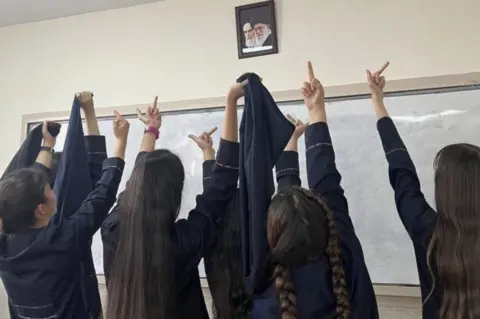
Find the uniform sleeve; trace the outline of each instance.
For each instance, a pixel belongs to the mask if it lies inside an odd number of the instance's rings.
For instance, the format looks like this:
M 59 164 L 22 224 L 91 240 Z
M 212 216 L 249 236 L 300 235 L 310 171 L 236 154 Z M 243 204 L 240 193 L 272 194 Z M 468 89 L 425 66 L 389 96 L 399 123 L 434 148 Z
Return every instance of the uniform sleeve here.
M 100 228 L 102 223 L 110 210 L 115 203 L 119 185 L 123 172 L 125 162 L 121 159 L 117 158 L 109 158 L 104 161 L 101 177 L 95 188 L 88 196 L 77 211 L 69 218 L 68 222 L 73 224 L 76 231 L 76 246 L 80 246 L 87 245 L 89 241 L 96 231 Z
M 427 202 L 424 195 L 421 190 L 420 182 L 418 178 L 415 166 L 391 118 L 385 117 L 377 121 L 377 127 L 388 164 L 389 179 L 395 195 L 395 203 L 402 222 L 409 235 L 414 242 L 418 240 L 424 240 L 425 236 L 436 220 L 436 213 Z
M 113 264 L 115 254 L 117 246 L 118 234 L 119 233 L 118 224 L 119 212 L 118 201 L 116 205 L 111 212 L 106 218 L 102 224 L 101 229 L 101 233 L 103 248 L 103 262 L 104 274 L 107 287 L 109 282 L 110 276 L 110 271 Z M 118 195 L 119 200 L 123 193 L 122 193 Z
M 215 164 L 215 160 L 207 160 L 202 163 L 203 182 L 203 189 L 204 189 L 208 187 L 211 180 L 212 171 Z
M 309 126 L 305 134 L 306 150 L 307 172 L 309 187 L 323 198 L 334 215 L 335 220 L 341 224 L 345 229 L 354 232 L 353 224 L 349 215 L 347 199 L 344 195 L 344 191 L 340 184 L 341 182 L 341 176 L 336 166 L 334 150 L 327 123 L 316 123 Z
M 211 179 L 208 187 L 204 188 L 203 193 L 197 196 L 196 203 L 196 207 L 189 213 L 188 218 L 178 220 L 175 224 L 176 232 L 176 239 L 180 254 L 185 262 L 185 272 L 196 268 L 200 260 L 213 244 L 216 236 L 216 227 L 217 221 L 226 211 L 228 205 L 236 194 L 238 175 L 239 149 L 239 144 L 223 140 L 221 140 L 216 162 L 211 173 Z
M 299 157 L 298 152 L 294 151 L 284 151 L 277 162 L 276 167 L 276 177 L 279 191 L 286 188 L 293 186 L 301 186 L 301 182 L 299 174 Z
M 86 151 L 87 151 L 89 170 L 92 183 L 92 188 L 94 188 L 97 182 L 100 180 L 102 171 L 102 165 L 107 156 L 105 136 L 96 136 L 92 135 L 90 136 L 85 136 Z

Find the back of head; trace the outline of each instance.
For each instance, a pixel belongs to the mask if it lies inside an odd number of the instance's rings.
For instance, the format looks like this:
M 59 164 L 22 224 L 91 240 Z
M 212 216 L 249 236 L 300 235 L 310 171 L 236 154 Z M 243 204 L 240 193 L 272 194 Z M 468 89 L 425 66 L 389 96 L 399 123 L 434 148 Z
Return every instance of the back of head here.
M 12 172 L 4 177 L 0 182 L 0 215 L 2 232 L 7 234 L 20 232 L 28 229 L 34 226 L 36 222 L 35 213 L 37 206 L 46 202 L 45 189 L 48 181 L 48 177 L 42 171 L 30 168 L 24 168 Z
M 296 267 L 320 260 L 326 256 L 332 269 L 332 276 L 333 288 L 337 303 L 336 312 L 337 318 L 349 318 L 349 302 L 345 274 L 340 254 L 339 246 L 332 213 L 324 202 L 310 191 L 297 187 L 293 187 L 282 191 L 273 197 L 268 210 L 267 235 L 274 265 L 274 275 L 275 285 L 279 298 L 280 306 L 283 319 L 296 319 L 296 297 L 292 279 L 290 275 L 290 268 Z
M 440 318 L 475 318 L 480 317 L 480 272 L 478 268 L 480 261 L 480 203 L 480 148 L 470 144 L 461 143 L 449 145 L 438 152 L 435 161 L 435 197 L 437 212 L 437 221 L 428 250 L 428 263 L 434 284 L 443 288 L 443 297 Z
M 240 216 L 238 206 L 238 191 L 236 196 L 228 205 L 226 214 L 221 222 L 217 227 L 219 231 L 218 237 L 211 253 L 205 259 L 205 268 L 213 302 L 212 307 L 216 319 L 233 319 L 248 318 L 252 305 L 251 297 L 247 293 L 244 286 L 241 253 Z
M 179 213 L 184 180 L 184 169 L 179 157 L 167 150 L 158 150 L 148 153 L 138 160 L 127 184 L 126 189 L 119 204 L 120 213 L 119 224 L 120 233 L 109 285 L 107 318 L 116 319 L 145 318 L 174 318 L 176 299 L 174 277 L 174 268 L 173 249 L 171 243 L 171 235 L 172 227 Z

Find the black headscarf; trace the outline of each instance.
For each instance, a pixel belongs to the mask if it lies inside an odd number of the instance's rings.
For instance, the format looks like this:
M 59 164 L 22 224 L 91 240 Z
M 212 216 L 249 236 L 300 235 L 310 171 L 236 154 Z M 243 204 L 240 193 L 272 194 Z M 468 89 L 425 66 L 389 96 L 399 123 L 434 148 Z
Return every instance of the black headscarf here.
M 248 84 L 244 87 L 245 97 L 245 106 L 240 126 L 240 153 L 239 186 L 242 244 L 242 254 L 245 276 L 245 280 L 247 291 L 252 294 L 259 290 L 263 290 L 268 282 L 268 260 L 269 250 L 266 235 L 266 225 L 267 211 L 271 198 L 275 191 L 274 184 L 273 168 L 293 133 L 295 128 L 292 123 L 286 119 L 276 104 L 271 95 L 261 82 L 260 78 L 256 74 L 250 73 L 241 76 L 236 82 L 241 82 L 248 78 Z

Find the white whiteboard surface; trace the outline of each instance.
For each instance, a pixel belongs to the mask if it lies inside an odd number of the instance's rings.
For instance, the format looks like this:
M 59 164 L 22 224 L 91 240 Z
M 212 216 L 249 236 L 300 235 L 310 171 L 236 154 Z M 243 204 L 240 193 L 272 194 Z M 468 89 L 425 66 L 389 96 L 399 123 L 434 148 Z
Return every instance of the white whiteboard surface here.
M 328 121 L 336 154 L 337 165 L 343 177 L 342 185 L 345 189 L 354 226 L 362 244 L 368 268 L 374 283 L 391 284 L 418 284 L 418 277 L 412 244 L 397 214 L 392 191 L 388 181 L 387 164 L 376 128 L 376 119 L 369 99 L 353 99 L 327 103 Z M 439 149 L 448 144 L 458 142 L 477 144 L 480 139 L 480 90 L 468 90 L 451 92 L 387 97 L 385 102 L 416 165 L 424 192 L 433 206 L 433 159 Z M 186 178 L 180 217 L 185 217 L 195 204 L 195 196 L 202 192 L 202 154 L 196 145 L 188 138 L 187 134 L 196 134 L 217 126 L 221 129 L 223 110 L 214 109 L 183 113 L 164 114 L 160 137 L 156 144 L 157 148 L 168 148 L 180 156 L 185 168 Z M 120 190 L 123 190 L 129 177 L 143 136 L 144 125 L 135 119 L 130 119 L 131 124 L 126 157 L 126 164 Z M 102 246 L 100 234 L 96 233 L 92 248 L 97 274 L 103 274 Z M 307 112 L 302 102 L 294 102 L 279 106 L 285 112 L 307 121 Z M 100 119 L 100 132 L 106 136 L 108 153 L 112 155 L 114 138 L 110 119 Z M 302 185 L 308 187 L 305 168 L 304 143 L 303 137 L 299 144 L 300 164 Z M 67 128 L 65 123 L 58 138 L 56 150 L 60 151 L 65 139 Z M 220 133 L 214 135 L 214 145 L 218 145 Z M 201 277 L 205 276 L 203 263 L 200 267 Z M 241 117 L 239 109 L 239 122 Z

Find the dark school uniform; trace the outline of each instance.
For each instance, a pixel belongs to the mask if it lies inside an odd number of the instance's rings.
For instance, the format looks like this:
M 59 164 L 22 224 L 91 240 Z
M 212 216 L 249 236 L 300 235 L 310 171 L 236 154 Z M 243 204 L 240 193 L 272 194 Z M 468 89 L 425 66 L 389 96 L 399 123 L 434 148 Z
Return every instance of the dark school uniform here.
M 216 162 L 215 160 L 205 160 L 202 164 L 202 181 L 203 189 L 206 189 L 209 185 L 210 184 L 212 171 Z
M 272 170 L 278 160 L 294 131 L 294 126 L 285 117 L 279 109 L 268 90 L 263 86 L 257 74 L 249 73 L 241 76 L 237 82 L 247 79 L 249 84 L 244 87 L 245 98 L 245 105 L 239 129 L 240 143 L 239 192 L 239 210 L 240 214 L 242 259 L 246 292 L 252 295 L 259 291 L 263 291 L 269 284 L 269 280 L 264 279 L 270 276 L 267 262 L 269 258 L 269 248 L 266 236 L 265 223 L 267 215 L 267 210 L 272 196 L 275 190 Z
M 301 186 L 301 181 L 299 175 L 299 170 L 298 153 L 295 151 L 284 151 L 277 162 L 277 173 L 276 173 L 278 189 L 281 190 L 293 186 Z M 211 171 L 215 163 L 215 160 L 208 160 L 203 162 L 203 187 L 206 188 L 211 179 Z M 211 275 L 216 276 L 212 272 L 208 256 L 205 258 L 205 268 L 207 280 L 210 288 L 214 287 L 214 279 Z M 233 200 L 234 202 L 230 205 L 235 205 L 237 211 L 232 213 L 238 214 L 238 191 L 236 196 Z M 217 232 L 223 232 L 223 223 L 220 223 L 217 228 Z M 239 216 L 235 216 L 231 215 L 230 218 L 237 220 Z M 221 238 L 217 238 L 217 240 L 221 240 Z M 240 238 L 238 238 L 239 242 Z
M 77 97 L 74 97 L 63 152 L 58 164 L 54 186 L 54 190 L 57 197 L 57 213 L 63 218 L 67 218 L 76 211 L 78 210 L 84 200 L 93 189 L 96 179 L 98 179 L 98 169 L 91 175 L 89 162 L 89 158 L 94 157 L 99 160 L 106 158 L 105 148 L 92 150 L 91 154 L 87 154 L 87 146 L 85 141 L 81 116 L 81 106 Z M 84 251 L 81 263 L 80 274 L 83 283 L 82 288 L 87 310 L 92 318 L 99 318 L 102 314 L 102 308 L 96 273 L 93 260 L 91 248 L 92 238 L 90 238 L 88 247 Z
M 215 239 L 216 222 L 225 211 L 228 204 L 235 195 L 238 177 L 239 144 L 221 139 L 216 163 L 212 171 L 210 184 L 197 198 L 196 207 L 191 211 L 186 219 L 179 219 L 174 224 L 174 231 L 173 242 L 175 254 L 175 272 L 177 300 L 177 306 L 176 310 L 178 319 L 209 318 L 200 283 L 198 264 L 207 251 L 211 249 Z M 107 283 L 110 279 L 110 274 L 118 241 L 119 229 L 118 218 L 119 212 L 117 206 L 102 225 L 102 239 L 104 246 L 104 268 Z
M 101 176 L 102 164 L 106 157 L 105 136 L 88 136 L 84 137 L 80 114 L 80 106 L 78 99 L 74 98 L 64 149 L 65 156 L 60 160 L 59 167 L 56 167 L 54 172 L 50 171 L 51 183 L 55 189 L 58 200 L 57 213 L 61 216 L 65 217 L 76 211 L 86 197 L 93 189 Z M 5 174 L 19 168 L 31 166 L 34 162 L 39 152 L 42 139 L 42 124 L 31 130 L 7 168 Z M 88 289 L 82 288 L 86 302 L 90 301 L 90 306 L 86 305 L 93 318 L 98 318 L 101 313 L 101 305 L 97 281 L 90 253 L 85 257 L 90 259 L 89 275 L 84 286 L 92 288 Z M 58 123 L 48 123 L 48 131 L 53 136 L 57 136 L 62 126 Z M 55 187 L 54 182 L 58 174 L 58 184 Z M 82 267 L 81 276 L 85 277 L 85 271 Z
M 284 151 L 281 155 L 277 162 L 275 167 L 276 171 L 277 187 L 278 191 L 284 190 L 292 186 L 301 186 L 301 180 L 299 174 L 299 155 L 297 151 Z
M 80 319 L 91 318 L 85 305 L 83 290 L 83 279 L 81 275 L 81 262 L 85 249 L 89 247 L 89 241 L 97 230 L 115 201 L 124 166 L 124 161 L 117 158 L 109 158 L 104 161 L 101 177 L 93 192 L 89 194 L 79 209 L 68 217 L 64 218 L 58 213 L 53 216 L 46 227 L 36 229 L 32 229 L 12 235 L 0 234 L 0 274 L 9 299 L 10 312 L 11 318 L 18 319 L 31 318 L 68 319 Z M 49 170 L 40 164 L 33 164 L 39 169 Z
M 39 124 L 28 133 L 26 138 L 10 162 L 2 176 L 2 178 L 13 171 L 17 169 L 29 167 L 34 163 L 37 157 L 40 150 L 43 138 L 42 133 L 42 128 L 43 124 Z M 61 126 L 59 123 L 48 123 L 48 130 L 51 135 L 55 137 L 59 134 Z
M 301 182 L 299 174 L 299 160 L 297 151 L 283 151 L 276 165 L 276 173 L 277 185 L 278 191 L 292 186 L 301 186 Z M 215 160 L 207 160 L 202 163 L 203 186 L 204 190 L 208 186 L 211 179 L 211 173 L 215 164 Z
M 361 245 L 357 237 L 349 214 L 348 205 L 342 187 L 340 186 L 341 176 L 335 165 L 335 156 L 327 124 L 322 122 L 310 125 L 305 134 L 308 182 L 309 188 L 325 199 L 333 213 L 338 233 L 342 260 L 344 265 L 350 302 L 351 318 L 356 319 L 378 318 L 378 309 L 372 283 L 365 262 Z M 291 269 L 292 278 L 297 298 L 297 318 L 306 319 L 335 318 L 336 300 L 333 291 L 331 267 L 325 255 L 319 261 Z M 275 288 L 272 286 L 255 300 L 254 310 L 250 318 L 282 318 Z M 277 166 L 277 172 L 283 170 Z
M 388 163 L 389 167 L 389 180 L 395 194 L 395 202 L 399 216 L 412 241 L 416 259 L 423 304 L 423 318 L 438 318 L 438 312 L 441 307 L 442 295 L 441 288 L 438 282 L 434 292 L 427 302 L 425 302 L 426 298 L 430 293 L 432 288 L 432 280 L 427 265 L 427 252 L 431 237 L 436 224 L 436 213 L 433 209 L 427 202 L 423 193 L 422 193 L 420 184 L 414 164 L 391 118 L 385 117 L 377 121 L 377 127 Z

